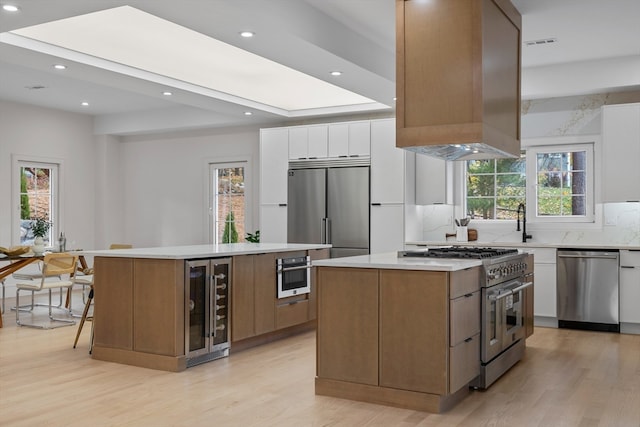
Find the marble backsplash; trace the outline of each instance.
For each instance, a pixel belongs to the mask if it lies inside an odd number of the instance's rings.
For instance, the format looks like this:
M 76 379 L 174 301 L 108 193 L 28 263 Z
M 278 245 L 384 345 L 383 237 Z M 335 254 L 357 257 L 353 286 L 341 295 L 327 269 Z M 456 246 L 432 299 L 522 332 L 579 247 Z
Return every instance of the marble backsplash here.
M 530 221 L 527 225 L 527 232 L 534 237 L 528 240 L 529 244 L 562 245 L 591 245 L 640 247 L 640 203 L 609 203 L 597 206 L 601 214 L 595 224 L 537 224 Z M 454 214 L 454 207 L 450 205 L 431 205 L 422 207 L 422 238 L 417 240 L 428 242 L 445 242 L 447 233 L 455 233 Z M 516 231 L 515 221 L 494 221 L 472 220 L 468 227 L 478 230 L 478 242 L 491 244 L 504 243 L 517 243 L 522 241 L 522 231 Z

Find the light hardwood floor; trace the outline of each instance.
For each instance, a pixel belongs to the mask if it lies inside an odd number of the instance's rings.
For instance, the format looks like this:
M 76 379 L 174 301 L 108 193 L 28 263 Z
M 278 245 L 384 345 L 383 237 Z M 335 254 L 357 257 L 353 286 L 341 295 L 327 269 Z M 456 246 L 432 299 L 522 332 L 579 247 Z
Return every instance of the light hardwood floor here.
M 640 427 L 640 336 L 538 328 L 529 340 L 526 357 L 487 391 L 475 391 L 451 411 L 438 415 L 314 395 L 315 353 L 315 333 L 311 332 L 234 354 L 230 357 L 194 367 L 180 373 L 170 373 L 92 360 L 88 353 L 89 327 L 84 331 L 77 349 L 72 349 L 76 326 L 50 330 L 38 330 L 16 326 L 11 312 L 4 316 L 5 327 L 0 330 L 0 426 L 367 426 L 599 426 Z

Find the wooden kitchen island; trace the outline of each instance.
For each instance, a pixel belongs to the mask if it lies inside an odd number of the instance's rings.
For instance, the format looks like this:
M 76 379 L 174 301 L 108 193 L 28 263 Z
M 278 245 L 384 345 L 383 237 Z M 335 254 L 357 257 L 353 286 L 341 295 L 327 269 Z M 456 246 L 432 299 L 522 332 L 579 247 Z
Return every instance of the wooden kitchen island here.
M 234 244 L 185 246 L 94 251 L 82 251 L 85 257 L 93 256 L 95 297 L 94 318 L 94 342 L 92 357 L 96 359 L 170 371 L 186 370 L 188 360 L 185 340 L 186 314 L 190 300 L 185 298 L 186 274 L 189 261 L 230 259 L 230 333 L 231 349 L 253 346 L 295 332 L 295 327 L 315 326 L 315 288 L 312 274 L 311 293 L 298 296 L 294 299 L 276 299 L 276 258 L 309 255 L 312 260 L 328 258 L 330 245 L 239 243 Z
M 480 260 L 469 260 L 398 258 L 396 252 L 318 261 L 313 263 L 317 268 L 318 308 L 316 394 L 338 397 L 431 412 L 441 412 L 453 406 L 469 393 L 468 385 L 480 372 Z

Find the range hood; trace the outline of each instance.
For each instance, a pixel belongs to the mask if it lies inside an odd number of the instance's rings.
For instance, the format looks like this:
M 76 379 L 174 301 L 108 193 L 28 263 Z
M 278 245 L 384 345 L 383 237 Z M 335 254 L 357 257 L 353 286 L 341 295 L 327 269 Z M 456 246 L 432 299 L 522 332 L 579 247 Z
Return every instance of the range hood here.
M 520 112 L 521 16 L 510 0 L 396 0 L 397 61 L 396 147 L 448 160 L 461 160 L 520 157 Z

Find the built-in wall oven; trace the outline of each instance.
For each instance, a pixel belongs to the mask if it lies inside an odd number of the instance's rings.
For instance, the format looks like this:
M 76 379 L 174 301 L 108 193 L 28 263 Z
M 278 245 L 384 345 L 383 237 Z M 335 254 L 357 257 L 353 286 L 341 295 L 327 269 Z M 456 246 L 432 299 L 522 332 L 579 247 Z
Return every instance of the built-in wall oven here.
M 185 277 L 185 350 L 187 361 L 187 367 L 219 358 L 228 356 L 230 345 L 230 284 L 231 258 L 192 260 L 186 262 Z
M 306 294 L 310 292 L 311 288 L 311 261 L 309 256 L 294 256 L 296 257 L 283 258 L 277 259 L 277 294 L 278 298 L 284 298 L 296 295 Z

